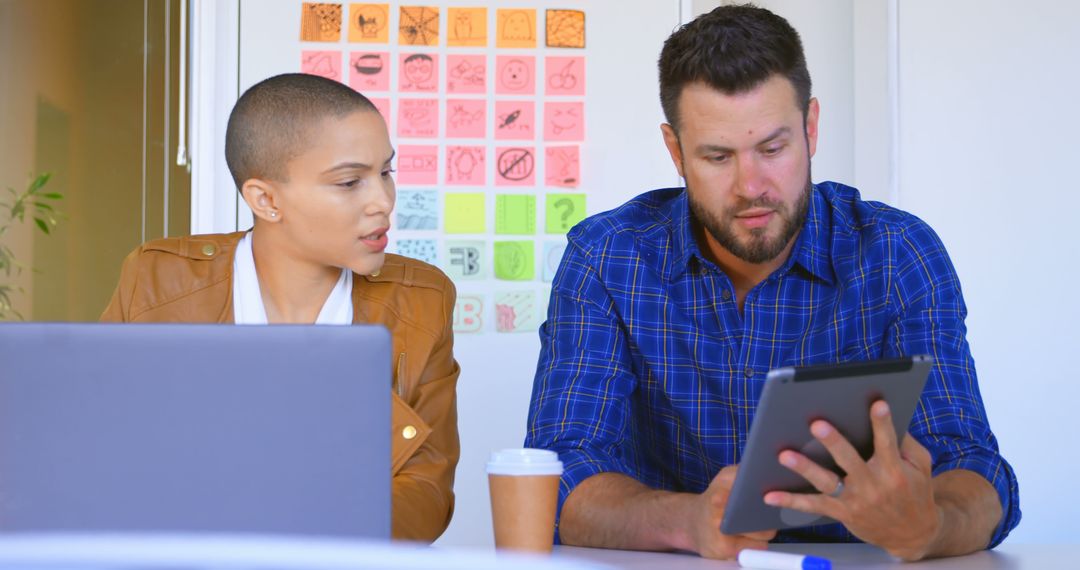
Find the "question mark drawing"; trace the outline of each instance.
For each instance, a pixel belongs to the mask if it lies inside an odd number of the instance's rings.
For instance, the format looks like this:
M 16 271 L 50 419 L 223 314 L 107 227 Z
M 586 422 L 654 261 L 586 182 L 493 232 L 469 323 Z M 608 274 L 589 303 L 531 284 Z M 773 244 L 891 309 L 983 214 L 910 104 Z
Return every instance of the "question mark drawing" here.
M 559 209 L 563 210 L 561 214 L 562 229 L 568 229 L 569 225 L 567 221 L 574 210 L 574 205 L 573 201 L 567 198 L 562 198 L 554 202 L 553 207 L 558 210 Z

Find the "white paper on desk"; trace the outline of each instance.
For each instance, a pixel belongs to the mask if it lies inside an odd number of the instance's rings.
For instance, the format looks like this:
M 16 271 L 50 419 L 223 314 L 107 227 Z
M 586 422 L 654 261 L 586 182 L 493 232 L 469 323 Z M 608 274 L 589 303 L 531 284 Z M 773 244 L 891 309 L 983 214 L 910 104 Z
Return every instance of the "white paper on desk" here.
M 210 569 L 217 570 L 349 570 L 366 569 L 411 570 L 442 569 L 480 570 L 510 568 L 517 570 L 600 570 L 609 566 L 561 559 L 557 562 L 546 557 L 515 554 L 496 554 L 492 551 L 434 548 L 406 543 L 355 541 L 343 539 L 221 534 L 94 533 L 22 533 L 0 537 L 0 569 L 15 568 L 22 570 L 35 566 L 79 570 L 138 567 L 142 570 Z

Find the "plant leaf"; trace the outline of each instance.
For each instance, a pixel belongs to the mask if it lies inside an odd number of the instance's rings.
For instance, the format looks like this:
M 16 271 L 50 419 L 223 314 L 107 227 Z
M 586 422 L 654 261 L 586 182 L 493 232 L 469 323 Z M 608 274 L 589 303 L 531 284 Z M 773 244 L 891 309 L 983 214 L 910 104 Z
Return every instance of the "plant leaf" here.
M 51 233 L 48 224 L 43 219 L 35 217 L 34 221 L 39 228 L 46 234 Z
M 54 211 L 54 208 L 48 204 L 39 202 L 34 202 L 33 205 L 36 209 L 41 210 L 50 211 Z
M 41 174 L 32 181 L 28 189 L 28 193 L 32 194 L 45 185 L 51 177 L 51 173 L 46 172 Z
M 54 200 L 58 200 L 63 199 L 63 194 L 55 192 L 51 192 L 49 193 L 38 194 L 38 196 L 44 198 Z

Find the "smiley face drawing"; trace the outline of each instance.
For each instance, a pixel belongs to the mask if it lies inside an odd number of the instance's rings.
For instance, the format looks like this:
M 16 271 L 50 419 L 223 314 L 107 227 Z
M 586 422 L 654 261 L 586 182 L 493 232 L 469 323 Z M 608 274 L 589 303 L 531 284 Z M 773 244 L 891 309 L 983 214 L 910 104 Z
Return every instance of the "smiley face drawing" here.
M 404 61 L 404 74 L 406 79 L 415 87 L 420 87 L 426 84 L 432 80 L 434 72 L 434 60 L 430 55 L 418 53 L 408 56 Z
M 565 108 L 555 108 L 550 122 L 552 132 L 557 135 L 561 135 L 566 132 L 573 131 L 579 127 L 580 119 L 577 108 L 571 107 Z
M 500 82 L 506 88 L 512 90 L 522 90 L 527 88 L 531 82 L 531 72 L 527 64 L 522 59 L 510 59 L 503 67 L 500 72 Z

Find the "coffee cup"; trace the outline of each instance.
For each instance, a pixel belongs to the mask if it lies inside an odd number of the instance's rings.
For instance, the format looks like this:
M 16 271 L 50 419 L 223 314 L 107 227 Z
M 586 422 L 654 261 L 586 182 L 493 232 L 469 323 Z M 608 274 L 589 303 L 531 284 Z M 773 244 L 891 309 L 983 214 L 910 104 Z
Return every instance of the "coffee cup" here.
M 551 552 L 553 544 L 559 484 L 563 466 L 556 452 L 540 449 L 509 449 L 493 452 L 487 465 L 496 548 L 537 552 Z

